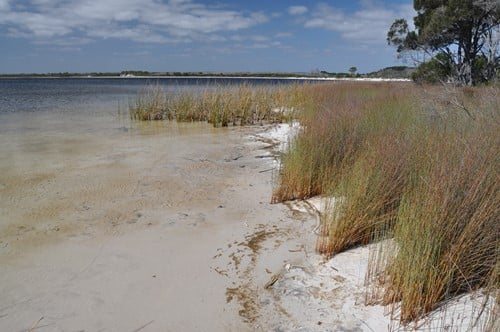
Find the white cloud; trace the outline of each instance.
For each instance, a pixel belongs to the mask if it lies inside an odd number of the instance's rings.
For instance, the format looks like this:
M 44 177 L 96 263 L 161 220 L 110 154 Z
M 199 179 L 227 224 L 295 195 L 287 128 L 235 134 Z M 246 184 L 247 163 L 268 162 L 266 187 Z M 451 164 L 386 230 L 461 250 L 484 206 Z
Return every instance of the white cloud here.
M 279 32 L 274 35 L 275 38 L 290 38 L 294 35 L 292 33 L 286 32 Z
M 109 0 L 105 1 L 89 0 L 34 0 L 28 1 L 22 6 L 10 6 L 7 0 L 0 0 L 0 30 L 3 25 L 11 36 L 20 36 L 32 38 L 36 40 L 55 38 L 65 36 L 70 37 L 111 38 L 128 39 L 133 41 L 159 43 L 177 41 L 181 38 L 206 40 L 211 41 L 224 40 L 217 33 L 242 30 L 265 22 L 269 19 L 261 12 L 245 13 L 197 3 L 192 0 L 171 0 L 167 2 L 161 2 L 154 0 Z
M 0 0 L 0 11 L 5 11 L 9 9 L 10 8 L 9 4 L 9 0 Z
M 267 44 L 272 42 L 272 40 L 270 37 L 262 35 L 232 35 L 227 39 L 233 42 L 239 42 L 237 43 L 245 42 L 259 44 Z
M 406 18 L 408 22 L 412 22 L 412 17 L 416 15 L 411 5 L 402 5 L 391 8 L 387 8 L 382 6 L 374 6 L 371 1 L 362 1 L 362 7 L 358 10 L 352 13 L 348 13 L 326 4 L 319 4 L 303 25 L 307 28 L 319 28 L 338 32 L 341 36 L 344 39 L 363 44 L 380 43 L 385 41 L 387 31 L 395 19 L 402 18 Z
M 98 29 L 88 29 L 87 35 L 90 37 L 106 39 L 110 38 L 121 39 L 126 39 L 131 40 L 136 42 L 151 43 L 166 43 L 172 41 L 172 40 L 161 35 L 150 31 L 147 26 L 138 26 L 129 28 L 125 28 L 117 26 L 113 26 L 115 27 L 110 27 L 105 31 Z
M 280 48 L 285 48 L 281 42 L 277 41 L 266 41 L 258 42 L 260 41 L 256 41 L 253 43 L 241 45 L 238 45 L 239 48 L 248 49 L 264 49 L 275 48 L 273 49 Z
M 304 6 L 292 6 L 288 8 L 288 13 L 291 15 L 300 15 L 304 14 L 308 12 L 308 8 Z
M 72 37 L 67 37 L 65 38 L 52 38 L 49 40 L 37 40 L 36 39 L 35 44 L 40 45 L 55 45 L 69 48 L 82 45 L 91 43 L 92 40 L 90 38 Z
M 252 40 L 256 42 L 265 42 L 269 41 L 269 37 L 261 35 L 255 35 L 251 37 Z

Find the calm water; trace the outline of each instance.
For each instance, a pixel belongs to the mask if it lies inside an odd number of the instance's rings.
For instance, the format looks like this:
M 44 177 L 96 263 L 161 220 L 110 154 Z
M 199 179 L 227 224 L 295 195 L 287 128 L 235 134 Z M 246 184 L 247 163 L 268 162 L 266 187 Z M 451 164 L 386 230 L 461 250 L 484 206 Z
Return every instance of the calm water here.
M 43 177 L 47 174 L 65 174 L 75 165 L 83 164 L 100 156 L 109 156 L 120 150 L 136 149 L 135 145 L 150 140 L 172 140 L 171 136 L 186 132 L 197 131 L 203 134 L 213 133 L 211 126 L 204 124 L 179 124 L 164 122 L 145 122 L 131 121 L 128 108 L 141 90 L 151 84 L 158 84 L 168 93 L 177 93 L 183 90 L 200 90 L 210 87 L 246 83 L 254 85 L 292 84 L 293 80 L 206 78 L 63 78 L 39 78 L 27 79 L 18 79 L 0 79 L 0 201 L 7 197 L 17 197 L 18 193 L 7 194 L 7 191 L 27 183 L 33 178 Z M 187 143 L 176 142 L 173 148 L 187 150 L 196 149 Z M 21 200 L 24 207 L 32 204 Z M 225 130 L 217 130 L 217 136 Z
M 167 175 L 172 177 L 163 188 L 171 195 L 184 192 L 182 186 L 174 186 L 175 181 L 192 177 L 183 175 L 185 162 L 191 160 L 206 160 L 207 147 L 216 147 L 225 153 L 225 143 L 244 134 L 244 128 L 227 128 L 215 129 L 207 123 L 181 123 L 158 121 L 130 121 L 128 104 L 135 99 L 138 92 L 149 84 L 158 84 L 167 92 L 176 93 L 182 90 L 204 89 L 208 87 L 243 83 L 242 79 L 86 79 L 0 79 L 0 255 L 11 247 L 10 242 L 27 229 L 34 239 L 51 229 L 85 221 L 96 223 L 106 220 L 129 218 L 131 212 L 122 218 L 120 213 L 127 208 L 142 209 L 147 205 L 136 206 L 133 200 L 141 201 L 151 193 L 143 192 L 145 187 L 137 185 L 155 174 L 162 182 Z M 256 80 L 246 81 L 250 84 L 290 84 L 290 81 Z M 158 198 L 157 207 L 163 203 L 166 193 L 151 195 Z M 107 216 L 116 212 L 120 217 Z M 200 183 L 193 183 L 193 188 L 197 188 Z
M 12 79 L 0 78 L 0 153 L 5 152 L 6 148 L 12 152 L 12 146 L 20 142 L 52 141 L 59 141 L 65 137 L 82 137 L 82 135 L 90 135 L 106 137 L 117 130 L 127 131 L 133 127 L 158 127 L 158 124 L 149 124 L 130 121 L 128 109 L 140 91 L 149 85 L 159 85 L 166 93 L 177 93 L 185 90 L 200 91 L 209 87 L 216 87 L 246 83 L 252 85 L 270 85 L 291 84 L 304 81 L 276 79 L 209 78 L 16 78 Z M 0 163 L 0 167 L 6 167 L 5 163 Z
M 296 81 L 292 80 L 264 79 L 217 78 L 90 78 L 20 78 L 18 79 L 0 79 L 0 113 L 53 111 L 58 112 L 83 111 L 87 112 L 116 111 L 118 107 L 127 108 L 130 101 L 134 99 L 138 92 L 147 85 L 160 85 L 167 92 L 175 92 L 181 90 L 189 90 L 202 89 L 208 86 L 220 86 L 247 83 L 253 85 L 264 85 L 289 84 Z

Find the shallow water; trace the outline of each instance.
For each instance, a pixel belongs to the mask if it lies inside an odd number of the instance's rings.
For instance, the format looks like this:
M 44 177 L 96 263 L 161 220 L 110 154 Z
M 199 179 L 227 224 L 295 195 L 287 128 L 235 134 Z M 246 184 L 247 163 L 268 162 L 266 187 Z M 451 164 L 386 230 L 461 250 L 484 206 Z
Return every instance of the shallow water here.
M 212 173 L 225 171 L 205 161 L 215 157 L 208 154 L 229 152 L 222 148 L 218 153 L 209 146 L 225 144 L 238 136 L 243 129 L 214 129 L 206 123 L 180 124 L 169 122 L 142 122 L 130 121 L 126 104 L 146 82 L 120 80 L 99 80 L 96 86 L 93 80 L 56 80 L 11 80 L 0 80 L 2 102 L 0 116 L 0 254 L 5 253 L 50 239 L 85 233 L 115 232 L 117 225 L 135 223 L 145 212 L 203 198 L 202 192 L 208 190 Z M 194 177 L 192 170 L 199 172 Z
M 54 232 L 63 233 L 81 232 L 83 227 L 99 227 L 107 230 L 116 225 L 133 221 L 145 209 L 152 209 L 183 201 L 186 184 L 181 182 L 187 171 L 182 164 L 187 161 L 181 158 L 208 159 L 203 150 L 206 145 L 223 143 L 228 130 L 216 130 L 205 124 L 145 123 L 132 123 L 111 113 L 94 117 L 80 114 L 59 115 L 47 112 L 42 114 L 23 113 L 3 115 L 0 136 L 0 210 L 0 241 L 7 243 L 40 240 Z

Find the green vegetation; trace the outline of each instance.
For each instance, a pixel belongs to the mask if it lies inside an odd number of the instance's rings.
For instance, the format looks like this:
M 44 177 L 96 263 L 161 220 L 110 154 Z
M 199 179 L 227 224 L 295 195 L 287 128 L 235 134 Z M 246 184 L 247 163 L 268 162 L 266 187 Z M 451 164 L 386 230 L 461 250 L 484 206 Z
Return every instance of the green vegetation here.
M 400 66 L 393 66 L 391 67 L 387 67 L 377 71 L 366 74 L 366 77 L 373 78 L 397 78 L 402 79 L 400 78 L 406 79 L 411 78 L 412 74 L 416 71 L 414 67 Z
M 443 83 L 447 82 L 449 78 L 452 74 L 453 68 L 453 61 L 448 54 L 444 53 L 440 53 L 433 57 L 430 61 L 422 63 L 417 69 L 411 76 L 413 80 L 417 83 Z
M 353 66 L 349 68 L 349 73 L 352 75 L 350 76 L 355 76 L 355 75 L 357 71 L 357 67 Z
M 354 246 L 390 239 L 394 246 L 382 251 L 370 264 L 371 274 L 384 291 L 377 300 L 400 309 L 400 319 L 405 322 L 418 319 L 448 299 L 460 293 L 483 288 L 485 293 L 495 297 L 499 287 L 500 191 L 498 183 L 500 128 L 500 94 L 497 88 L 438 89 L 434 88 L 417 89 L 411 84 L 344 84 L 308 86 L 308 99 L 300 119 L 303 129 L 290 146 L 282 161 L 279 183 L 274 192 L 273 201 L 308 198 L 317 195 L 332 197 L 330 207 L 322 215 L 322 232 L 316 248 L 328 257 Z
M 445 66 L 452 64 L 447 78 L 460 85 L 471 86 L 483 82 L 489 82 L 498 79 L 500 68 L 500 60 L 498 44 L 498 37 L 500 22 L 500 2 L 496 0 L 446 0 L 442 1 L 430 0 L 414 0 L 414 5 L 417 15 L 414 19 L 416 31 L 410 31 L 406 19 L 399 19 L 394 22 L 388 31 L 387 38 L 388 43 L 396 46 L 398 53 L 409 51 L 424 52 L 432 56 L 431 61 L 436 62 L 420 71 L 428 71 L 436 68 L 436 63 L 441 63 Z M 436 75 L 421 75 L 420 77 L 432 77 Z M 446 62 L 441 61 L 444 56 Z

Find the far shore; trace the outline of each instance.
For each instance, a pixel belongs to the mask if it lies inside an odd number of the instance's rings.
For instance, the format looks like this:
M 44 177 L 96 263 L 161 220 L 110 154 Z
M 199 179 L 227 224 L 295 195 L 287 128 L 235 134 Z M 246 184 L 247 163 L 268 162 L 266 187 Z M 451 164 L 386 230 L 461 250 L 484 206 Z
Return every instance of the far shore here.
M 98 79 L 158 79 L 156 78 L 165 79 L 250 79 L 273 80 L 295 80 L 318 81 L 340 81 L 363 82 L 412 82 L 412 79 L 400 78 L 383 78 L 361 77 L 346 78 L 324 77 L 293 76 L 285 77 L 252 76 L 94 76 L 88 75 L 66 76 L 46 76 L 24 75 L 1 75 L 0 79 L 15 79 L 38 78 L 57 79 L 78 78 L 89 79 L 87 78 Z
M 74 73 L 65 75 L 57 74 L 0 74 L 0 79 L 17 79 L 40 78 L 63 79 L 72 78 L 76 79 L 81 78 L 86 79 L 90 78 L 97 79 L 235 79 L 242 80 L 246 79 L 253 80 L 293 80 L 316 81 L 321 81 L 362 82 L 413 82 L 408 78 L 398 78 L 376 77 L 364 75 L 352 76 L 341 76 L 337 77 L 327 76 L 289 75 L 268 74 L 258 75 L 225 74 L 201 75 L 192 74 L 172 75 L 136 75 L 115 73 L 107 75 L 83 74 Z

